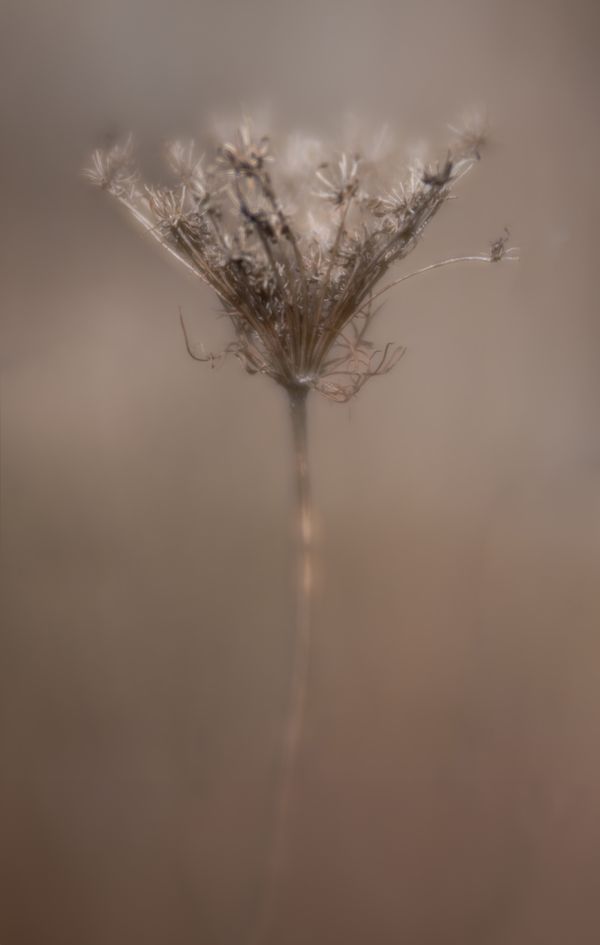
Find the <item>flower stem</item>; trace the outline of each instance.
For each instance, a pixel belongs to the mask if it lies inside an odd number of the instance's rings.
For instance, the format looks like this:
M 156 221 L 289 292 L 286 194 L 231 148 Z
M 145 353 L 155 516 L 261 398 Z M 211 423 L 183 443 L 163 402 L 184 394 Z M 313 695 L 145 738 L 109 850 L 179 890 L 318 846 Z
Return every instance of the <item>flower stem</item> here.
M 311 605 L 313 582 L 313 519 L 307 448 L 307 412 L 306 408 L 307 390 L 299 387 L 288 390 L 292 426 L 295 488 L 294 515 L 294 532 L 296 548 L 296 576 L 292 663 L 287 714 L 284 726 L 280 775 L 271 842 L 268 857 L 265 892 L 250 945 L 261 945 L 266 941 L 272 925 L 277 895 L 285 865 L 285 848 L 288 840 L 294 782 L 304 723 L 310 648 Z

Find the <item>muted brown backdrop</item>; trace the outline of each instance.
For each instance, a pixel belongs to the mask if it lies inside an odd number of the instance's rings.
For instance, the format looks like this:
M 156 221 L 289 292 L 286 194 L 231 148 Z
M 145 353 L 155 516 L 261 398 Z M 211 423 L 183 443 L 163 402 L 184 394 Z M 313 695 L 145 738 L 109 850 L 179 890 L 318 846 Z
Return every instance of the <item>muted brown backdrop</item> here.
M 485 104 L 494 131 L 489 153 L 421 245 L 414 263 L 482 247 L 508 223 L 521 250 L 521 265 L 439 272 L 390 294 L 379 335 L 406 343 L 409 352 L 394 374 L 370 385 L 350 409 L 314 401 L 310 409 L 312 458 L 320 520 L 321 589 L 317 607 L 307 735 L 299 773 L 289 862 L 273 943 L 289 945 L 594 945 L 600 938 L 600 320 L 598 310 L 598 16 L 594 2 L 488 0 L 244 2 L 5 0 L 0 16 L 2 132 L 2 620 L 0 679 L 0 940 L 3 945 L 226 945 L 241 943 L 259 888 L 274 787 L 290 653 L 289 436 L 284 400 L 268 382 L 243 376 L 235 362 L 213 373 L 185 357 L 176 310 L 184 306 L 196 337 L 216 347 L 226 326 L 214 319 L 215 301 L 152 249 L 78 173 L 87 153 L 106 136 L 133 128 L 149 161 L 171 134 L 201 128 L 216 111 L 268 101 L 286 125 L 328 130 L 347 109 L 388 120 L 406 136 L 438 136 L 466 104 Z

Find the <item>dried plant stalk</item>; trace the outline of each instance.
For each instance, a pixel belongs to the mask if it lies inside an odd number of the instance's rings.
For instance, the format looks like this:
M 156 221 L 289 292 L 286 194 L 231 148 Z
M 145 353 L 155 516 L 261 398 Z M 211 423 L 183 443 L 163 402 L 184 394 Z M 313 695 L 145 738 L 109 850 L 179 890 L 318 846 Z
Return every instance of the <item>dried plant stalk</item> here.
M 294 533 L 296 548 L 295 620 L 288 709 L 284 728 L 279 789 L 276 804 L 272 837 L 268 855 L 264 895 L 259 906 L 256 924 L 249 940 L 250 945 L 257 945 L 266 940 L 272 923 L 277 892 L 285 866 L 285 843 L 288 838 L 294 778 L 302 737 L 306 702 L 311 638 L 311 616 L 314 573 L 314 521 L 308 458 L 307 423 L 307 389 L 299 388 L 288 393 L 292 424 L 295 490 L 294 515 Z
M 302 735 L 310 641 L 310 615 L 313 579 L 313 526 L 307 454 L 306 402 L 311 389 L 339 403 L 354 397 L 369 379 L 389 373 L 405 351 L 391 342 L 377 346 L 368 336 L 378 310 L 373 302 L 400 282 L 435 269 L 464 262 L 494 263 L 517 258 L 505 231 L 484 253 L 444 259 L 405 274 L 381 287 L 381 281 L 392 265 L 403 260 L 419 242 L 427 226 L 452 195 L 455 186 L 479 159 L 485 132 L 472 121 L 457 132 L 445 157 L 437 162 L 413 161 L 403 174 L 397 171 L 394 152 L 372 147 L 371 154 L 341 153 L 332 158 L 319 140 L 296 137 L 280 141 L 275 162 L 269 138 L 255 136 L 248 121 L 241 126 L 234 141 L 219 144 L 207 162 L 192 144 L 172 143 L 167 158 L 178 183 L 170 187 L 145 185 L 134 163 L 131 141 L 93 154 L 87 178 L 117 199 L 153 238 L 195 276 L 213 288 L 233 326 L 234 338 L 219 356 L 192 345 L 182 319 L 186 347 L 194 359 L 214 364 L 233 353 L 249 373 L 266 375 L 286 390 L 291 408 L 296 486 L 297 590 L 289 712 L 285 726 L 281 778 L 263 900 L 251 941 L 258 945 L 268 936 L 283 865 L 295 766 Z

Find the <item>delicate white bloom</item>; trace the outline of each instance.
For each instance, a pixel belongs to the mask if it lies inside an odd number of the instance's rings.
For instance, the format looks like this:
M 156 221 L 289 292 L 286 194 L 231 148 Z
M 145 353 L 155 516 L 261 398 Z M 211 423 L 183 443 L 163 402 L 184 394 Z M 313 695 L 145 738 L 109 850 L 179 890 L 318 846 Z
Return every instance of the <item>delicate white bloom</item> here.
M 133 141 L 131 136 L 122 144 L 117 144 L 106 150 L 97 149 L 92 153 L 90 166 L 84 170 L 84 174 L 94 185 L 106 190 L 118 197 L 125 197 L 132 194 L 138 182 L 138 173 L 133 160 Z
M 459 122 L 455 125 L 448 126 L 454 135 L 453 148 L 467 157 L 474 157 L 479 160 L 481 156 L 481 152 L 489 137 L 489 126 L 487 117 L 481 109 L 472 108 L 464 112 Z
M 185 142 L 173 141 L 167 147 L 166 152 L 167 162 L 171 170 L 181 183 L 186 185 L 196 197 L 203 199 L 207 193 L 206 177 L 204 167 L 204 155 L 198 155 L 194 141 Z
M 336 206 L 342 206 L 352 197 L 356 195 L 359 183 L 358 172 L 359 160 L 344 153 L 334 165 L 323 164 L 316 170 L 316 176 L 320 184 L 320 189 L 315 192 L 315 196 L 331 201 Z

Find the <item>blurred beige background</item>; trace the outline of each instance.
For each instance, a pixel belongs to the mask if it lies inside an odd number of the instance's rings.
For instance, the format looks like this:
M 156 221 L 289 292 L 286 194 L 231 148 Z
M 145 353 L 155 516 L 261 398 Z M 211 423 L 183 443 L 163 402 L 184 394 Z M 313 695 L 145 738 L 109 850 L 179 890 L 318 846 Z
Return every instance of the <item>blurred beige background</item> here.
M 267 101 L 288 126 L 327 131 L 348 110 L 389 122 L 408 138 L 435 137 L 470 104 L 484 104 L 494 132 L 489 152 L 407 265 L 482 248 L 508 224 L 521 251 L 521 265 L 443 270 L 391 293 L 378 332 L 409 347 L 396 373 L 371 384 L 349 409 L 312 399 L 311 450 L 321 529 L 321 589 L 317 607 L 307 735 L 299 772 L 289 866 L 272 939 L 280 945 L 592 945 L 600 940 L 600 324 L 597 301 L 598 185 L 598 12 L 594 2 L 487 0 L 245 2 L 4 0 L 1 18 L 2 187 L 2 622 L 0 674 L 0 941 L 5 945 L 232 945 L 241 943 L 258 894 L 277 767 L 290 652 L 289 434 L 284 399 L 268 382 L 243 375 L 235 361 L 214 372 L 186 358 L 176 310 L 183 305 L 197 338 L 216 348 L 227 327 L 214 319 L 215 301 L 146 244 L 110 203 L 79 178 L 87 153 L 108 135 L 133 129 L 151 168 L 164 137 L 203 128 L 213 113 Z

